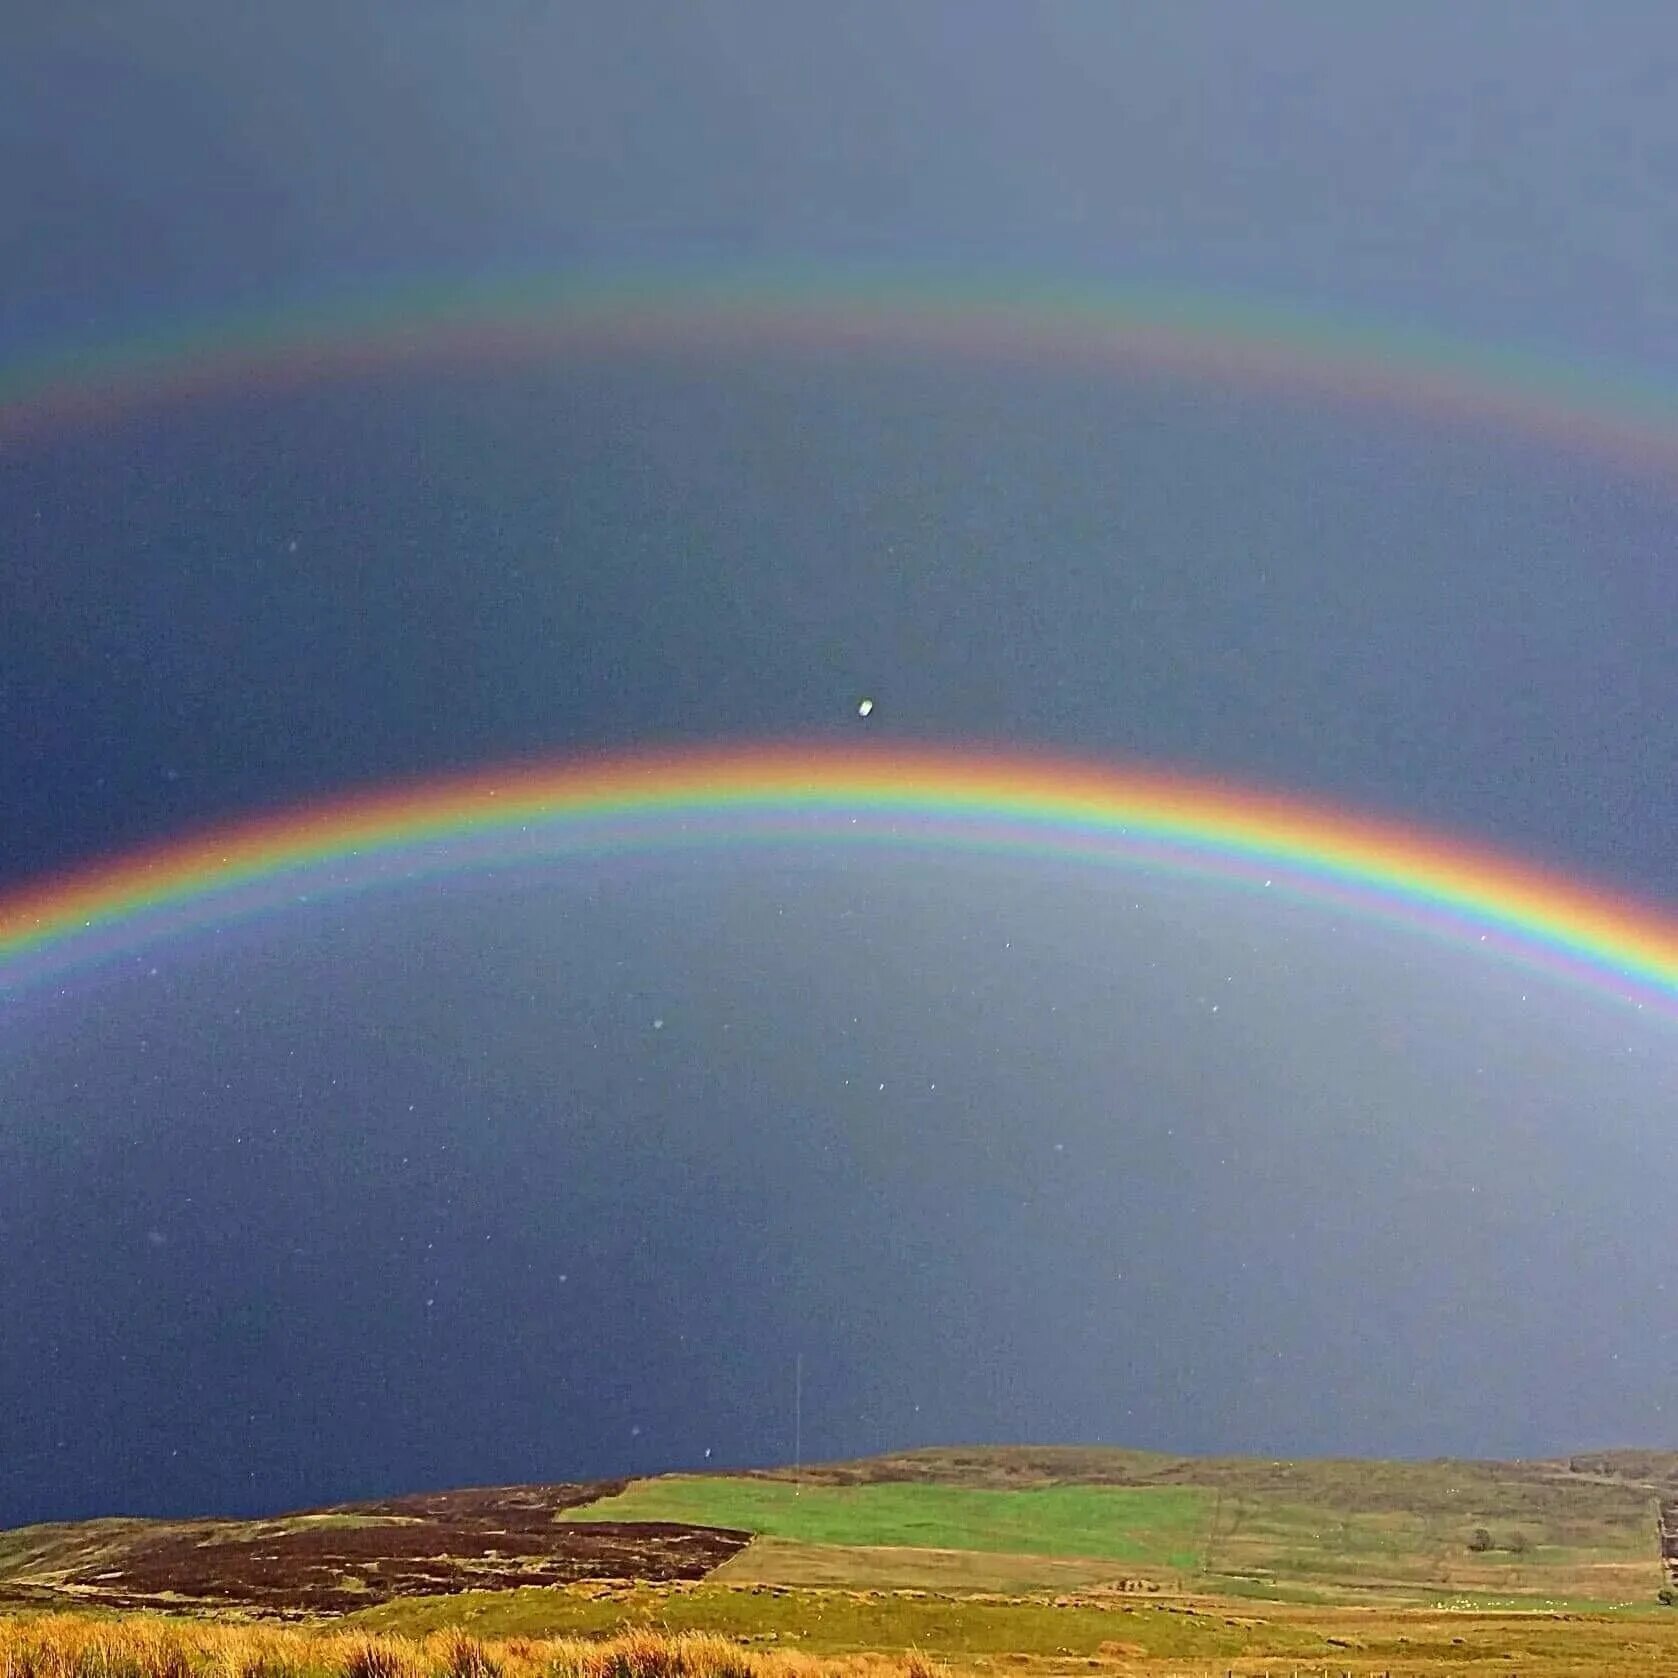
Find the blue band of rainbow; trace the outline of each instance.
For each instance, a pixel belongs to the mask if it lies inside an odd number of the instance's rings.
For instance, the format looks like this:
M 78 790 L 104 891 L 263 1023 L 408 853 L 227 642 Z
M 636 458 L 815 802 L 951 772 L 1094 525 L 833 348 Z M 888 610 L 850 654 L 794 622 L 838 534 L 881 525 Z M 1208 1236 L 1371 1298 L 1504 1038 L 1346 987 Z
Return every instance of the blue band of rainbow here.
M 1249 302 L 1165 291 L 1129 291 L 891 273 L 762 272 L 592 276 L 511 284 L 386 291 L 326 306 L 248 314 L 0 368 L 0 442 L 61 424 L 204 393 L 307 385 L 326 377 L 407 364 L 479 365 L 523 362 L 544 354 L 675 348 L 758 349 L 768 345 L 853 348 L 1162 370 L 1498 425 L 1665 473 L 1678 467 L 1678 404 L 1668 389 L 1629 376 L 1582 370 L 1515 350 Z
M 858 846 L 1064 859 L 1116 868 L 1220 879 L 1327 905 L 1479 950 L 1678 1018 L 1678 920 L 1662 911 L 1453 839 L 1239 786 L 1167 773 L 993 753 L 765 745 L 519 767 L 376 791 L 288 810 L 125 856 L 0 896 L 0 990 L 17 989 L 163 940 L 316 897 L 516 864 L 562 865 L 567 858 L 748 846 Z

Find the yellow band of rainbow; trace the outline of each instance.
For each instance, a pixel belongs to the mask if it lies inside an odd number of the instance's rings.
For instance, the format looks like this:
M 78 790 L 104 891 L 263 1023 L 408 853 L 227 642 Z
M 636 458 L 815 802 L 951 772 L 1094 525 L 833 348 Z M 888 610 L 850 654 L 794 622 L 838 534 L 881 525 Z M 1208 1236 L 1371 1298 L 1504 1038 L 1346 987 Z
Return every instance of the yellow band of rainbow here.
M 1678 917 L 1457 839 L 1236 785 L 1168 772 L 991 752 L 775 744 L 620 756 L 502 770 L 375 790 L 267 815 L 80 869 L 0 897 L 0 990 L 20 988 L 163 940 L 316 897 L 513 864 L 564 867 L 567 859 L 705 848 L 869 846 L 936 853 L 983 852 L 1220 879 L 1327 905 L 1506 958 L 1678 1018 Z
M 823 269 L 768 268 L 735 272 L 673 269 L 375 290 L 311 306 L 251 311 L 105 343 L 8 356 L 0 368 L 0 445 L 51 427 L 199 394 L 308 385 L 322 379 L 410 364 L 470 367 L 528 362 L 541 356 L 643 350 L 759 351 L 773 345 L 1030 361 L 1083 367 L 1152 369 L 1506 427 L 1661 474 L 1678 469 L 1678 403 L 1668 388 L 1620 371 L 1592 370 L 1507 347 L 1255 301 L 1176 291 L 1070 286 L 1034 278 Z

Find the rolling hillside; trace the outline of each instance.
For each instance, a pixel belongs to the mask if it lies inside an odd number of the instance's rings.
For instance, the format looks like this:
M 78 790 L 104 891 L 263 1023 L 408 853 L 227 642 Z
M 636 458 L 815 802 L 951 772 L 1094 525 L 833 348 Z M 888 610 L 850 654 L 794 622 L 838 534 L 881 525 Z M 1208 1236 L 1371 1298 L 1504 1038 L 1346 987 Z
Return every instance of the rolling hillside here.
M 791 1469 L 439 1493 L 325 1508 L 256 1521 L 94 1521 L 0 1532 L 0 1606 L 234 1608 L 291 1617 L 378 1613 L 431 1622 L 421 1602 L 465 1598 L 506 1631 L 593 1630 L 609 1622 L 612 1593 L 682 1592 L 696 1629 L 732 1627 L 739 1592 L 931 1593 L 943 1598 L 1021 1597 L 1083 1604 L 1200 1594 L 1282 1601 L 1372 1604 L 1653 1605 L 1663 1584 L 1662 1529 L 1678 1535 L 1678 1453 L 1604 1452 L 1545 1462 L 1194 1459 L 1110 1448 L 931 1448 Z
M 1139 1589 L 1197 1589 L 1264 1597 L 1434 1600 L 1455 1597 L 1604 1601 L 1653 1600 L 1663 1582 L 1659 1514 L 1678 1494 L 1678 1453 L 1604 1453 L 1545 1462 L 1199 1459 L 1108 1449 L 1051 1447 L 1014 1449 L 944 1448 L 736 1476 L 669 1476 L 633 1482 L 619 1493 L 567 1512 L 568 1522 L 656 1519 L 711 1524 L 753 1532 L 757 1540 L 721 1570 L 718 1577 L 790 1584 L 839 1583 L 865 1575 L 871 1582 L 1000 1588 L 1031 1584 Z
M 245 1609 L 286 1617 L 341 1614 L 399 1597 L 451 1596 L 464 1591 L 499 1592 L 603 1579 L 658 1583 L 703 1577 L 748 1542 L 748 1534 L 678 1523 L 558 1525 L 558 1517 L 572 1506 L 620 1491 L 623 1481 L 592 1484 L 527 1486 L 435 1493 L 300 1512 L 264 1520 L 112 1520 L 33 1526 L 0 1533 L 0 1606 Z

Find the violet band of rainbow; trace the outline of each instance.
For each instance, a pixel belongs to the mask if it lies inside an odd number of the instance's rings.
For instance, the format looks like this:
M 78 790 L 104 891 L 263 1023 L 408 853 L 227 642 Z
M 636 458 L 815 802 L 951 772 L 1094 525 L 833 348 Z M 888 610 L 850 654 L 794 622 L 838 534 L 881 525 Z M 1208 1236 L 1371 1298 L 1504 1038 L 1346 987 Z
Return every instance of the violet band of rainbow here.
M 1218 780 L 1015 753 L 775 744 L 616 756 L 500 770 L 359 792 L 216 828 L 37 882 L 0 897 L 0 992 L 18 990 L 170 940 L 316 898 L 519 865 L 562 867 L 567 859 L 721 849 L 862 847 L 939 855 L 977 853 L 1211 879 L 1325 906 L 1499 957 L 1678 1020 L 1678 918 L 1665 910 L 1446 836 Z
M 107 343 L 9 356 L 0 370 L 0 444 L 41 429 L 201 395 L 306 386 L 325 379 L 409 365 L 478 367 L 571 353 L 683 349 L 747 351 L 776 345 L 887 351 L 1159 371 L 1490 424 L 1664 474 L 1678 468 L 1678 397 L 1658 381 L 1407 328 L 1255 302 L 1167 290 L 1124 290 L 1017 279 L 882 272 L 783 270 L 586 275 L 502 284 L 390 288 L 316 305 L 249 312 Z

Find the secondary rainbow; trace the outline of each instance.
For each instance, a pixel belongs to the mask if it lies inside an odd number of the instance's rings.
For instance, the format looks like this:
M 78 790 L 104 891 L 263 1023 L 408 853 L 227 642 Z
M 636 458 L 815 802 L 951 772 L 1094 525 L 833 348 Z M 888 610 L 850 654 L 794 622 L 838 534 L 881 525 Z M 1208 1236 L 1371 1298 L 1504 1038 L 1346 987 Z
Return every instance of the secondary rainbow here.
M 200 395 L 291 387 L 405 364 L 473 367 L 584 353 L 661 350 L 743 353 L 775 344 L 1144 369 L 1506 427 L 1662 474 L 1678 469 L 1678 401 L 1665 386 L 1621 372 L 1550 360 L 1513 348 L 1264 303 L 1161 289 L 1106 289 L 1015 278 L 776 270 L 575 276 L 521 283 L 379 290 L 310 307 L 254 311 L 110 343 L 56 350 L 0 368 L 0 444 L 49 428 Z
M 1678 1019 L 1678 917 L 1452 838 L 1242 786 L 1166 772 L 990 753 L 763 745 L 524 766 L 366 792 L 245 821 L 71 872 L 0 897 L 0 992 L 313 898 L 504 866 L 563 867 L 569 859 L 705 848 L 873 846 L 938 853 L 981 852 L 1209 878 L 1308 900 L 1504 957 Z

